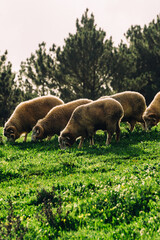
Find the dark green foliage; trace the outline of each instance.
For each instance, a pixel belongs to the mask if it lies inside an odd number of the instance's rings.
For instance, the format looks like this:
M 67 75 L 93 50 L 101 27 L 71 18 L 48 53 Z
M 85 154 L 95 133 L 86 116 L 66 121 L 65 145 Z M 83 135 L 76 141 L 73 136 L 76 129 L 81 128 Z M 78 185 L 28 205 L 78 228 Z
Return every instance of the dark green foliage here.
M 122 41 L 117 48 L 114 48 L 112 60 L 110 65 L 109 65 L 112 78 L 111 83 L 112 88 L 115 92 L 119 92 L 129 90 L 137 91 L 143 94 L 145 97 L 148 105 L 151 101 L 160 88 L 160 72 L 159 68 L 160 62 L 160 54 L 159 50 L 160 36 L 160 18 L 158 15 L 156 20 L 154 20 L 147 26 L 142 27 L 137 25 L 130 28 L 125 35 L 129 43 L 128 45 L 124 44 Z
M 12 72 L 12 64 L 9 62 L 7 62 L 7 51 L 5 51 L 5 53 L 1 56 L 0 57 L 0 126 L 4 125 L 5 122 L 8 118 L 11 113 L 14 109 L 17 104 L 17 103 L 21 101 L 21 90 L 17 87 L 15 79 L 15 73 Z
M 105 61 L 104 55 L 112 52 L 112 43 L 111 38 L 109 41 L 105 41 L 105 33 L 102 29 L 97 30 L 93 14 L 88 18 L 88 8 L 82 17 L 80 22 L 77 18 L 76 25 L 76 34 L 69 34 L 69 37 L 65 41 L 65 45 L 61 51 L 60 47 L 57 51 L 57 58 L 58 64 L 57 75 L 57 79 L 61 82 L 61 86 L 60 93 L 64 100 L 68 100 L 73 99 L 84 97 L 91 99 L 96 99 L 102 95 L 109 90 L 107 83 L 108 83 L 108 77 L 102 66 L 104 65 Z
M 119 48 L 115 48 L 114 51 L 111 68 L 111 73 L 112 77 L 111 86 L 114 90 L 115 92 L 119 92 L 128 90 L 141 91 L 139 90 L 143 87 L 144 79 L 135 79 L 136 75 L 137 68 L 136 64 L 137 62 L 137 58 L 136 54 L 133 53 L 132 49 L 125 44 L 121 41 L 121 42 L 118 47 Z
M 137 58 L 136 65 L 136 76 L 138 80 L 140 78 L 143 79 L 143 84 L 141 87 L 140 92 L 146 97 L 147 101 L 147 103 L 150 103 L 156 93 L 159 91 L 160 87 L 160 67 L 159 69 L 160 61 L 160 53 L 159 49 L 160 45 L 160 16 L 157 16 L 157 19 L 150 22 L 148 26 L 146 24 L 143 28 L 139 26 L 131 26 L 131 27 L 127 32 L 126 36 L 129 41 L 133 54 L 135 54 Z
M 47 224 L 48 225 L 49 225 L 52 230 L 53 234 L 49 236 L 51 237 L 56 237 L 58 236 L 60 231 L 64 231 L 64 230 L 68 231 L 73 230 L 77 230 L 79 225 L 79 221 L 75 218 L 74 218 L 70 215 L 70 211 L 64 212 L 62 204 L 63 204 L 63 200 L 61 196 L 56 194 L 56 192 L 54 187 L 53 185 L 51 193 L 49 192 L 44 189 L 43 189 L 39 192 L 38 193 L 37 198 L 37 202 L 42 204 L 42 209 L 41 214 L 37 214 L 37 220 L 41 222 L 42 226 Z
M 50 48 L 48 54 L 46 48 L 46 42 L 41 42 L 43 43 L 39 44 L 39 49 L 35 51 L 35 54 L 32 53 L 30 58 L 27 59 L 26 62 L 22 62 L 21 65 L 20 73 L 19 77 L 19 81 L 21 81 L 23 85 L 22 84 L 23 91 L 27 93 L 28 89 L 31 95 L 32 94 L 45 95 L 49 93 L 50 93 L 50 87 L 52 90 L 52 94 L 56 94 L 55 90 L 57 89 L 58 85 L 56 81 L 54 76 L 55 66 L 54 51 L 55 53 L 55 47 L 54 43 L 51 49 Z
M 6 220 L 4 224 L 2 223 L 0 223 L 0 240 L 13 239 L 20 240 L 24 239 L 24 237 L 26 233 L 28 230 L 27 228 L 23 226 L 19 215 L 15 215 L 17 214 L 14 212 L 13 204 L 10 198 L 8 201 L 9 206 L 8 210 L 8 214 Z

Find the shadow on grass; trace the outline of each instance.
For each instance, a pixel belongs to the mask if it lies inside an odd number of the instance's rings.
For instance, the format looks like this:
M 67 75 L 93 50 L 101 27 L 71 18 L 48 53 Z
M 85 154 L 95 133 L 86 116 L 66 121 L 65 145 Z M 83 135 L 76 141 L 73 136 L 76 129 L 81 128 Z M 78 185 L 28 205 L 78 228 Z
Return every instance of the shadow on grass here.
M 45 139 L 41 141 L 35 142 L 30 141 L 24 142 L 17 142 L 19 141 L 12 143 L 7 143 L 5 144 L 10 144 L 21 150 L 30 149 L 37 149 L 38 151 L 42 151 L 47 150 L 47 151 L 51 150 L 55 150 L 59 149 L 58 137 L 56 136 L 55 136 L 49 141 Z
M 16 142 L 12 144 L 18 149 L 23 150 L 27 149 L 30 150 L 34 149 L 38 152 L 49 151 L 57 151 L 60 156 L 66 153 L 71 153 L 77 156 L 92 155 L 106 155 L 112 153 L 118 156 L 118 158 L 123 158 L 137 157 L 143 154 L 145 154 L 145 151 L 143 147 L 145 143 L 149 141 L 160 142 L 160 134 L 156 127 L 150 131 L 146 132 L 139 129 L 134 130 L 132 133 L 130 133 L 126 131 L 121 133 L 119 142 L 116 142 L 114 136 L 110 145 L 108 146 L 105 145 L 106 139 L 105 135 L 102 131 L 100 134 L 95 134 L 95 145 L 93 146 L 89 146 L 89 142 L 87 139 L 85 140 L 82 148 L 78 150 L 78 141 L 70 148 L 63 150 L 60 149 L 58 141 L 58 136 L 54 136 L 50 141 L 44 140 L 40 142 L 30 142 L 32 141 L 24 142 Z M 143 143 L 143 146 L 139 145 L 136 145 L 139 143 Z
M 87 140 L 85 141 L 82 149 L 76 149 L 76 148 L 75 144 L 74 147 L 72 151 L 74 151 L 77 156 L 82 156 L 86 154 L 93 156 L 96 155 L 106 155 L 113 154 L 117 156 L 114 158 L 121 159 L 128 159 L 136 157 L 140 157 L 143 156 L 143 158 L 148 158 L 148 151 L 146 151 L 145 146 L 145 142 L 150 142 L 148 141 L 155 142 L 160 142 L 160 135 L 156 128 L 155 129 L 149 132 L 142 131 L 135 131 L 131 133 L 122 133 L 121 136 L 119 143 L 115 141 L 114 136 L 111 143 L 108 147 L 105 144 L 106 139 L 104 134 L 98 135 L 95 136 L 95 145 L 93 146 L 89 146 L 89 144 Z M 139 145 L 137 144 L 140 143 Z

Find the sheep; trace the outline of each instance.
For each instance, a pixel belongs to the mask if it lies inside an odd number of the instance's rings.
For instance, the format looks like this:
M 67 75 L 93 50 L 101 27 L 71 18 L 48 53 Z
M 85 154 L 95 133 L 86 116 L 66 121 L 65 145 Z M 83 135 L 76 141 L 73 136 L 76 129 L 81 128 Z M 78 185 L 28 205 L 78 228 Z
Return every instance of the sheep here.
M 145 123 L 146 130 L 149 129 L 150 129 L 154 126 L 155 126 L 159 123 L 160 119 L 160 92 L 158 92 L 155 96 L 151 103 L 149 105 L 146 109 L 143 115 L 143 116 Z
M 24 142 L 26 142 L 27 138 L 27 134 L 31 131 L 33 127 L 39 119 L 43 118 L 48 112 L 53 107 L 64 103 L 62 100 L 54 96 L 50 95 L 46 96 L 45 96 L 34 98 L 34 99 L 22 102 L 17 106 L 12 114 L 4 126 L 4 136 L 8 138 L 6 139 L 10 141 L 14 141 L 17 139 L 23 134 L 24 134 Z
M 142 123 L 143 127 L 145 127 L 145 123 L 143 117 L 142 117 L 144 112 L 146 108 L 146 101 L 143 95 L 137 92 L 131 91 L 126 91 L 119 93 L 109 96 L 104 96 L 99 99 L 103 99 L 107 97 L 110 97 L 118 101 L 122 106 L 124 110 L 124 117 L 122 118 L 122 122 L 128 122 L 130 125 L 130 132 L 132 132 L 135 126 L 136 122 L 138 122 Z
M 124 114 L 123 108 L 119 102 L 111 98 L 107 98 L 105 99 L 97 100 L 82 106 L 77 107 L 72 114 L 72 115 L 68 123 L 61 133 L 58 139 L 60 146 L 61 149 L 64 149 L 68 146 L 72 146 L 78 137 L 81 136 L 81 140 L 79 144 L 78 148 L 81 148 L 84 138 L 90 138 L 90 144 L 93 145 L 93 136 L 96 131 L 101 129 L 102 130 L 106 130 L 108 134 L 106 141 L 106 145 L 110 144 L 113 133 L 116 132 L 116 137 L 117 141 L 119 140 L 120 132 L 120 121 Z
M 47 115 L 42 119 L 39 120 L 32 130 L 32 141 L 34 141 L 41 140 L 47 137 L 49 138 L 49 139 L 56 134 L 59 135 L 61 130 L 63 130 L 69 120 L 71 115 L 75 108 L 81 105 L 86 104 L 92 101 L 93 100 L 85 99 L 79 99 L 67 103 L 60 106 L 55 107 L 49 111 Z

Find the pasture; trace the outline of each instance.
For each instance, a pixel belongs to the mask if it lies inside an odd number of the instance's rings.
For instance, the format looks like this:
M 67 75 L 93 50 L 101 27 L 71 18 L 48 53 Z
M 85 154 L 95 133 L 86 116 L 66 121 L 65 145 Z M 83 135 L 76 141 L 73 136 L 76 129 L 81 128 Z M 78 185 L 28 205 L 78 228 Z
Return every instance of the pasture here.
M 0 239 L 26 239 L 30 240 L 67 239 L 97 239 L 118 239 L 160 239 L 160 126 L 152 128 L 150 132 L 144 132 L 138 125 L 132 133 L 128 132 L 126 125 L 122 124 L 121 131 L 120 142 L 117 143 L 113 138 L 110 146 L 105 146 L 105 140 L 104 133 L 100 131 L 96 134 L 94 146 L 89 146 L 87 139 L 82 149 L 77 149 L 78 143 L 74 144 L 70 149 L 62 150 L 59 148 L 57 136 L 53 137 L 51 141 L 44 141 L 36 143 L 30 142 L 31 134 L 28 138 L 27 142 L 23 144 L 23 138 L 18 139 L 14 144 L 7 143 L 3 136 L 3 143 L 0 143 Z M 0 136 L 2 136 L 3 129 L 0 127 Z

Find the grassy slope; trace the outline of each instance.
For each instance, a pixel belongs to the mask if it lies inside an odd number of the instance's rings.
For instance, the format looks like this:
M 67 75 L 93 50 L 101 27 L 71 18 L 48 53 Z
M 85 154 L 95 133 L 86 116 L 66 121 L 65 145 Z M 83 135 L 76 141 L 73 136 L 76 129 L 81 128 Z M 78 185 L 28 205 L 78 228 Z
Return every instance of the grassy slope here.
M 3 137 L 4 144 L 0 144 L 0 219 L 4 228 L 8 223 L 9 199 L 12 200 L 14 212 L 15 216 L 19 216 L 22 225 L 28 229 L 23 239 L 58 239 L 160 239 L 160 230 L 159 226 L 160 218 L 160 179 L 159 175 L 160 165 L 160 128 L 155 128 L 150 132 L 144 132 L 137 128 L 134 132 L 130 134 L 122 126 L 121 140 L 117 144 L 113 138 L 111 146 L 105 146 L 105 141 L 104 134 L 100 132 L 96 135 L 95 146 L 89 147 L 87 140 L 81 150 L 77 149 L 77 143 L 70 149 L 65 150 L 60 150 L 58 144 L 56 135 L 50 142 L 45 141 L 35 144 L 30 142 L 30 137 L 27 143 L 23 143 L 21 138 L 13 145 L 6 143 Z M 41 214 L 42 206 L 46 206 L 41 198 L 45 194 L 46 198 L 51 199 L 53 203 L 54 223 Z M 50 197 L 53 185 L 54 187 L 54 196 Z M 47 192 L 42 192 L 43 188 Z M 2 135 L 2 127 L 0 133 Z

